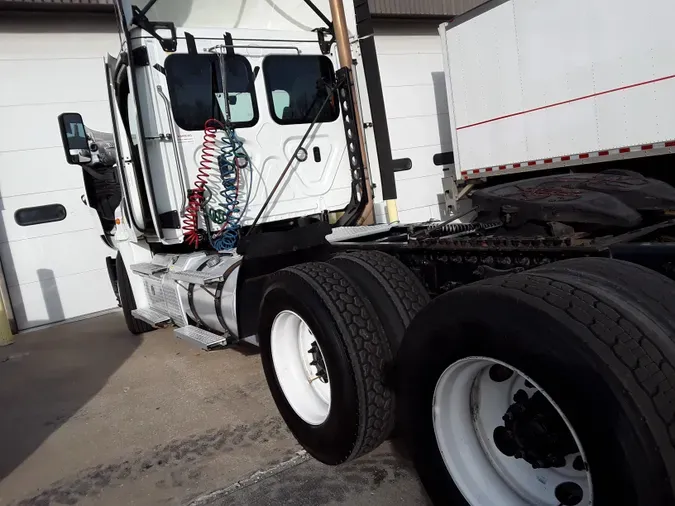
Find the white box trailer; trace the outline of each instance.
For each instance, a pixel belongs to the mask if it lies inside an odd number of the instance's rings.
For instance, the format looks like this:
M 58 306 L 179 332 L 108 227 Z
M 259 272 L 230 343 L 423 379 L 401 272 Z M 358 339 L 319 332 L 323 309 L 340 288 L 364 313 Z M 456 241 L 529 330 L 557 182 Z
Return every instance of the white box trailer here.
M 456 176 L 458 181 L 500 174 L 592 163 L 614 159 L 658 155 L 675 152 L 675 33 L 671 27 L 675 14 L 675 3 L 670 0 L 648 0 L 641 2 L 638 13 L 634 2 L 627 0 L 493 0 L 440 27 L 444 56 Z

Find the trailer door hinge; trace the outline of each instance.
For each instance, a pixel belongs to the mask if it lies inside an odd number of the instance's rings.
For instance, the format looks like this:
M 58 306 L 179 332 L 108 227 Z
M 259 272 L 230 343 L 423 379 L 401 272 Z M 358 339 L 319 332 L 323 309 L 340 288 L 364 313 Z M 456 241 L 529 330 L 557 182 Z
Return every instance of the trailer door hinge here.
M 363 124 L 364 128 L 373 128 L 373 123 L 371 122 L 366 122 Z

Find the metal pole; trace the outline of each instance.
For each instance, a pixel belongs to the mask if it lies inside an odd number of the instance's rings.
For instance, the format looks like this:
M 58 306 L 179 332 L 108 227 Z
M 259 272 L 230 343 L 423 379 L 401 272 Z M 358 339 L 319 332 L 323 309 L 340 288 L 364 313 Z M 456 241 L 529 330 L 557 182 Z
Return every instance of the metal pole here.
M 337 44 L 340 66 L 343 67 L 352 68 L 352 57 L 348 31 L 347 26 L 346 17 L 342 0 L 330 0 L 330 7 L 336 42 Z
M 14 335 L 17 331 L 16 324 L 7 287 L 3 269 L 0 263 L 0 347 L 12 344 L 14 341 Z
M 352 55 L 344 7 L 343 0 L 330 0 L 330 7 L 332 20 L 338 52 L 340 67 L 352 70 Z M 368 203 L 359 219 L 361 225 L 374 223 L 373 208 L 374 210 L 372 189 L 367 161 L 367 155 L 365 143 L 365 134 L 361 117 L 356 90 L 352 83 L 352 93 L 355 103 L 355 122 L 359 131 L 360 145 L 366 180 L 365 181 Z

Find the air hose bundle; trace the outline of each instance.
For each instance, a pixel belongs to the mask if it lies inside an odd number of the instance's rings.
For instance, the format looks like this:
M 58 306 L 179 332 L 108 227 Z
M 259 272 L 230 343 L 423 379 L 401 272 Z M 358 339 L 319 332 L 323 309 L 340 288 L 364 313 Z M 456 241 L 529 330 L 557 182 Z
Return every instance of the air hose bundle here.
M 204 195 L 206 186 L 211 172 L 217 167 L 217 151 L 216 142 L 219 122 L 210 119 L 206 122 L 203 140 L 202 150 L 197 179 L 194 184 L 194 188 L 190 193 L 185 213 L 184 224 L 183 229 L 186 242 L 196 248 L 199 246 L 199 217 L 205 197 Z
M 218 203 L 219 207 L 211 206 L 208 210 L 208 216 L 211 222 L 222 226 L 216 234 L 210 234 L 211 245 L 218 251 L 234 249 L 237 244 L 239 237 L 240 222 L 249 205 L 251 193 L 252 169 L 247 190 L 245 192 L 245 204 L 243 210 L 239 207 L 241 195 L 244 191 L 245 170 L 250 167 L 250 161 L 241 141 L 237 138 L 233 129 L 224 126 L 222 136 L 220 140 L 220 154 L 218 158 L 218 165 L 222 187 L 219 193 L 222 200 Z
M 244 148 L 243 143 L 232 128 L 215 119 L 209 119 L 205 125 L 201 157 L 198 173 L 186 210 L 183 228 L 186 242 L 196 248 L 199 246 L 199 216 L 203 217 L 211 246 L 218 251 L 234 249 L 238 243 L 240 222 L 248 207 L 251 195 L 252 170 L 249 157 Z M 245 204 L 242 210 L 240 206 L 240 198 L 245 192 Z M 217 174 L 220 184 L 216 186 L 213 182 L 213 173 Z M 250 178 L 246 185 L 246 168 L 250 168 Z M 211 230 L 211 223 L 221 227 L 215 232 Z

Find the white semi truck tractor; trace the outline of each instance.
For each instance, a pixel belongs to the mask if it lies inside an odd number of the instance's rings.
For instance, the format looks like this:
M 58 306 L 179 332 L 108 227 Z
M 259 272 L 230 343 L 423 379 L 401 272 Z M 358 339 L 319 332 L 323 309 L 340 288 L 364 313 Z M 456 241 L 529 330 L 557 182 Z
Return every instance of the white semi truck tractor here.
M 172 325 L 176 336 L 208 350 L 236 347 L 245 341 L 259 346 L 263 369 L 278 410 L 299 443 L 320 462 L 335 466 L 368 453 L 395 434 L 404 442 L 433 504 L 474 506 L 573 505 L 672 506 L 675 501 L 675 162 L 675 4 L 670 0 L 646 0 L 638 13 L 628 0 L 494 0 L 439 27 L 446 73 L 452 151 L 435 156 L 450 216 L 443 222 L 402 224 L 396 217 L 397 171 L 410 169 L 410 160 L 393 160 L 367 1 L 314 0 L 117 0 L 116 5 L 121 41 L 120 53 L 105 62 L 113 130 L 116 164 L 103 164 L 79 114 L 68 112 L 58 117 L 68 162 L 82 166 L 90 204 L 116 184 L 122 201 L 103 229 L 118 254 L 108 263 L 130 332 L 137 334 Z M 374 220 L 374 206 L 388 208 L 387 219 Z

